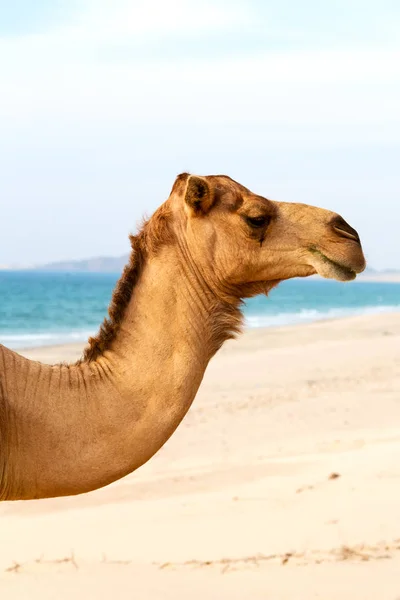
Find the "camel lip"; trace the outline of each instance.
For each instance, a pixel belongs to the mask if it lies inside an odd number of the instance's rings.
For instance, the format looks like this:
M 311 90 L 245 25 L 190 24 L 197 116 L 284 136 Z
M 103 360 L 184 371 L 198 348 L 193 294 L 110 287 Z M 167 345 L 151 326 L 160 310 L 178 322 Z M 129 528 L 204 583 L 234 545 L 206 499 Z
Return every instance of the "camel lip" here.
M 357 275 L 358 271 L 335 261 L 327 256 L 319 250 L 315 248 L 311 248 L 310 252 L 319 257 L 325 263 L 332 265 L 335 269 L 344 279 L 349 281 L 355 279 Z

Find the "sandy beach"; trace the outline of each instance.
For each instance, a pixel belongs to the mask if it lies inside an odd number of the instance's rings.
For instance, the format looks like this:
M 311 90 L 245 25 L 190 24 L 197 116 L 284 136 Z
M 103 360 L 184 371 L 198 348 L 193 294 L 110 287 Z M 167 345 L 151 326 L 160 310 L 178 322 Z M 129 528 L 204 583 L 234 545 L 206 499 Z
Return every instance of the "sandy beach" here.
M 210 364 L 199 393 L 187 417 L 170 440 L 152 460 L 132 475 L 103 489 L 78 497 L 0 504 L 0 597 L 5 600 L 104 599 L 210 599 L 335 600 L 400 600 L 400 313 L 352 318 L 277 329 L 251 330 L 234 342 L 229 342 Z M 70 361 L 80 357 L 81 344 L 25 350 L 22 354 L 44 362 Z

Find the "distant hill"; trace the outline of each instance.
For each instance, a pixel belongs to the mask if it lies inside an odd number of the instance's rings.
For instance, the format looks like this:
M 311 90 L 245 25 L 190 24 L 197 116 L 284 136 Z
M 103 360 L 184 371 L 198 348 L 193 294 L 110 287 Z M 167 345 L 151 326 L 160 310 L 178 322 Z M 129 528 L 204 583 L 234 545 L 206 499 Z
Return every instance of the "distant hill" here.
M 121 273 L 124 267 L 128 262 L 129 258 L 128 254 L 117 257 L 95 257 L 87 259 L 77 260 L 62 261 L 50 263 L 43 265 L 34 267 L 34 270 L 61 272 L 77 272 L 110 273 Z M 400 281 L 400 270 L 391 269 L 383 270 L 378 270 L 368 267 L 358 278 L 358 280 L 393 281 Z
M 60 272 L 103 272 L 118 273 L 122 272 L 124 266 L 127 264 L 129 256 L 127 255 L 116 257 L 97 257 L 86 259 L 55 262 L 35 267 L 35 270 Z
M 382 283 L 387 282 L 391 282 L 400 283 L 400 270 L 391 269 L 381 270 L 370 269 L 366 269 L 363 273 L 357 276 L 357 281 L 373 281 Z

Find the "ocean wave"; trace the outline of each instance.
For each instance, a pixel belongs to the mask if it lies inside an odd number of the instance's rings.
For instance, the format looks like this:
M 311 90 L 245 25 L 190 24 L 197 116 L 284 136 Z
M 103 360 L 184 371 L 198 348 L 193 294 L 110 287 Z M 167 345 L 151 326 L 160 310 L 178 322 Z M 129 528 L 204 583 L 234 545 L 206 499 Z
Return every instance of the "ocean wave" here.
M 21 333 L 19 332 L 6 334 L 0 333 L 0 343 L 14 349 L 21 348 L 44 346 L 86 341 L 90 335 L 93 335 L 93 331 L 54 332 L 48 331 L 50 332 L 41 332 Z
M 245 307 L 245 326 L 249 328 L 277 327 L 326 320 L 338 319 L 347 317 L 395 312 L 400 310 L 400 305 L 388 305 L 376 306 L 331 308 L 325 310 L 317 309 L 302 309 L 296 312 L 278 312 L 273 314 L 260 311 L 259 313 L 250 312 Z M 84 343 L 96 331 L 86 330 L 34 332 L 24 333 L 20 332 L 8 333 L 0 333 L 0 343 L 13 349 L 64 344 L 78 342 Z
M 309 309 L 303 309 L 297 312 L 284 312 L 273 314 L 245 314 L 245 326 L 251 328 L 275 327 L 305 323 L 326 320 L 336 319 L 354 316 L 370 315 L 394 312 L 400 311 L 400 305 L 390 305 L 386 306 L 369 306 L 349 308 L 333 308 L 325 310 Z

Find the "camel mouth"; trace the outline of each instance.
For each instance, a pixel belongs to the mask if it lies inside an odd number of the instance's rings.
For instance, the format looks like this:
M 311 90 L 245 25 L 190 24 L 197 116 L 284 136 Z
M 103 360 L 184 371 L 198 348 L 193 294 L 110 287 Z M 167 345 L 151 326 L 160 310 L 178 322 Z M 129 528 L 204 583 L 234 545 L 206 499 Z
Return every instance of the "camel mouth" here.
M 318 274 L 325 278 L 335 279 L 339 281 L 350 281 L 355 279 L 360 270 L 356 270 L 342 264 L 330 258 L 320 251 L 316 249 L 310 249 L 310 251 L 317 260 L 318 261 L 313 261 L 313 265 Z

